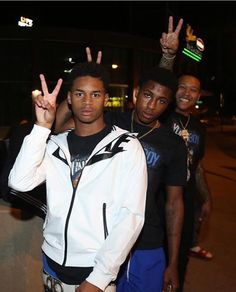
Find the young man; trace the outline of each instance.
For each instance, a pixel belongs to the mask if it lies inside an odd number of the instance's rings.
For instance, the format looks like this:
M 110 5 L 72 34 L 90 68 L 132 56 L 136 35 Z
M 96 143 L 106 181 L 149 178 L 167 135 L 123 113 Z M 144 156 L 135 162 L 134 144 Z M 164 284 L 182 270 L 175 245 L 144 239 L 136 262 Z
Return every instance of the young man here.
M 137 138 L 128 132 L 115 126 L 106 126 L 103 117 L 103 109 L 108 97 L 107 91 L 109 80 L 106 72 L 101 65 L 92 63 L 82 63 L 75 66 L 70 75 L 68 96 L 67 100 L 72 109 L 75 129 L 56 136 L 50 136 L 50 131 L 56 115 L 56 98 L 63 80 L 59 80 L 52 94 L 48 92 L 47 85 L 43 75 L 40 76 L 44 96 L 35 97 L 36 123 L 31 133 L 25 138 L 19 154 L 9 176 L 9 185 L 20 191 L 28 191 L 46 180 L 47 188 L 47 213 L 44 225 L 43 260 L 45 291 L 55 291 L 57 287 L 66 292 L 74 291 L 79 292 L 94 292 L 103 291 L 115 280 L 121 264 L 125 261 L 143 226 L 147 184 L 146 161 L 144 152 Z
M 184 143 L 181 138 L 177 137 L 170 129 L 160 124 L 158 118 L 167 108 L 177 87 L 177 81 L 174 75 L 168 70 L 156 67 L 145 73 L 140 80 L 138 89 L 136 93 L 137 100 L 134 111 L 125 113 L 119 112 L 107 112 L 105 116 L 106 121 L 111 124 L 116 123 L 120 126 L 138 134 L 138 137 L 144 148 L 147 160 L 148 170 L 148 186 L 145 219 L 145 223 L 142 231 L 128 260 L 129 263 L 121 271 L 117 287 L 117 291 L 159 291 L 171 284 L 174 290 L 178 287 L 177 262 L 183 215 L 182 189 L 186 182 L 186 149 Z M 168 239 L 170 260 L 167 269 L 165 266 L 165 258 L 163 249 L 164 241 L 164 224 L 163 216 L 166 216 L 167 235 Z M 62 121 L 69 117 L 68 108 L 66 111 L 66 105 L 62 103 L 59 107 L 57 119 L 57 131 L 59 123 L 64 128 Z M 167 193 L 166 202 L 161 190 L 164 184 L 166 188 Z
M 195 220 L 203 222 L 207 220 L 211 209 L 212 201 L 210 191 L 207 182 L 204 169 L 202 164 L 202 160 L 204 155 L 205 139 L 205 128 L 198 118 L 191 114 L 200 96 L 201 88 L 201 84 L 198 77 L 190 74 L 184 74 L 179 77 L 178 84 L 178 89 L 176 95 L 176 104 L 175 111 L 168 117 L 167 124 L 172 128 L 174 133 L 181 137 L 185 142 L 188 153 L 188 181 L 184 193 L 184 203 L 185 211 L 183 231 L 180 248 L 179 261 L 179 271 L 180 287 L 178 291 L 183 291 L 184 282 L 188 261 L 189 250 L 192 246 L 194 227 L 194 217 L 198 217 Z

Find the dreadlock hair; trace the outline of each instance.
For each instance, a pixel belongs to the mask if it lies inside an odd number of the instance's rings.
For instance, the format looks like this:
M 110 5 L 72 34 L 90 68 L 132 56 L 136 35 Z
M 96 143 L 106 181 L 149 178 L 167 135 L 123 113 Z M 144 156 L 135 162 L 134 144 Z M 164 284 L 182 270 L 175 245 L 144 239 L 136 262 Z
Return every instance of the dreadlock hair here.
M 147 82 L 151 80 L 160 84 L 161 85 L 165 86 L 171 90 L 173 94 L 175 94 L 178 86 L 178 82 L 176 76 L 169 70 L 164 68 L 158 67 L 154 67 L 144 73 L 141 77 L 138 85 L 139 85 L 140 88 Z
M 73 68 L 68 77 L 68 86 L 69 90 L 71 89 L 76 78 L 87 76 L 88 76 L 100 79 L 103 83 L 106 92 L 108 91 L 109 83 L 110 79 L 108 71 L 100 64 L 95 63 L 91 62 L 86 62 L 82 63 L 77 63 Z

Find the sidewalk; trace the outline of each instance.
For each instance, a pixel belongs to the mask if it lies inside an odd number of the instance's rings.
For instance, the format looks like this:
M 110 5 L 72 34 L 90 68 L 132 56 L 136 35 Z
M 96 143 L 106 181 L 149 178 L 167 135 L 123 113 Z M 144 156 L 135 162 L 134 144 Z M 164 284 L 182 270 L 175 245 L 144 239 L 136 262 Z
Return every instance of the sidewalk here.
M 214 256 L 213 260 L 208 262 L 194 258 L 190 258 L 186 280 L 185 288 L 185 292 L 226 292 L 235 291 L 236 251 L 236 161 L 236 127 L 228 127 L 224 126 L 222 131 L 215 129 L 209 129 L 207 137 L 207 146 L 204 164 L 207 174 L 208 181 L 213 195 L 213 209 L 209 224 L 205 229 L 201 243 L 206 248 L 213 252 Z

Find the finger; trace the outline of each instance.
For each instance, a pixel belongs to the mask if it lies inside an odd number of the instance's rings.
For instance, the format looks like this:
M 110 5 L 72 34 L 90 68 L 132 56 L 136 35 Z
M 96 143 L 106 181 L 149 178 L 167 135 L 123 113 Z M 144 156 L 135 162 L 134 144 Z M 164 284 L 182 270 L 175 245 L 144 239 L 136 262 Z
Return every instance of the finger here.
M 102 51 L 98 51 L 96 63 L 99 64 L 101 64 L 102 56 Z
M 169 33 L 173 32 L 173 18 L 171 15 L 169 18 L 168 29 L 168 33 Z
M 90 47 L 86 47 L 87 63 L 88 62 L 92 62 L 92 57 Z
M 41 82 L 41 87 L 44 95 L 48 95 L 48 89 L 47 84 L 45 78 L 43 74 L 41 74 L 39 75 Z
M 183 23 L 183 19 L 181 18 L 178 23 L 177 28 L 176 26 L 175 32 L 177 35 L 178 36 L 181 30 Z
M 60 78 L 57 82 L 57 83 L 52 93 L 55 97 L 57 96 L 60 90 L 63 80 Z
M 160 44 L 163 46 L 165 46 L 167 38 L 167 34 L 166 33 L 162 33 L 161 39 L 160 40 Z

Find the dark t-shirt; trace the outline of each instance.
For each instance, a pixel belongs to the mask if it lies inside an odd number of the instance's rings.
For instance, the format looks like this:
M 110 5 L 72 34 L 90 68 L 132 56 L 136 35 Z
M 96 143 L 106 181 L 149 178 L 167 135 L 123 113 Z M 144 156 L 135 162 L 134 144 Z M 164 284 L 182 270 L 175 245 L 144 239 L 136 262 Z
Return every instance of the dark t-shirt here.
M 187 184 L 184 190 L 184 206 L 185 210 L 184 215 L 183 229 L 181 244 L 181 250 L 187 252 L 191 246 L 192 242 L 192 237 L 194 225 L 194 204 L 197 197 L 197 192 L 195 180 L 196 170 L 198 164 L 204 155 L 205 136 L 206 130 L 205 126 L 201 123 L 197 117 L 191 115 L 189 121 L 187 117 L 175 112 L 173 112 L 167 119 L 166 125 L 170 127 L 177 136 L 181 136 L 181 132 L 183 127 L 187 129 L 189 136 L 186 147 L 188 150 L 188 172 L 190 176 L 187 182 Z M 182 256 L 182 251 L 180 254 L 180 259 Z
M 169 117 L 166 123 L 167 126 L 171 128 L 176 135 L 181 136 L 181 132 L 183 128 L 182 126 L 183 124 L 184 128 L 187 123 L 187 129 L 189 133 L 189 138 L 187 142 L 187 147 L 189 158 L 189 164 L 188 168 L 189 168 L 190 177 L 187 184 L 186 192 L 192 191 L 194 187 L 195 183 L 195 177 L 196 169 L 200 161 L 203 159 L 205 150 L 205 141 L 206 129 L 204 125 L 200 121 L 197 117 L 191 115 L 188 123 L 188 117 L 182 115 L 174 111 Z
M 163 246 L 164 234 L 164 213 L 165 209 L 164 204 L 164 194 L 160 189 L 164 186 L 184 186 L 186 183 L 187 172 L 186 174 L 186 148 L 182 139 L 174 134 L 171 129 L 163 125 L 151 132 L 140 140 L 145 152 L 148 166 L 148 185 L 146 205 L 145 222 L 141 233 L 137 241 L 136 246 L 139 249 L 151 249 Z M 126 130 L 130 130 L 131 120 L 131 113 L 127 112 L 107 112 L 105 115 L 106 123 L 114 124 Z M 134 132 L 137 132 L 141 136 L 150 130 L 150 127 L 144 126 L 134 122 Z

